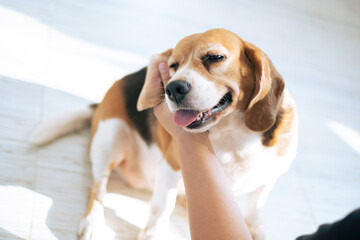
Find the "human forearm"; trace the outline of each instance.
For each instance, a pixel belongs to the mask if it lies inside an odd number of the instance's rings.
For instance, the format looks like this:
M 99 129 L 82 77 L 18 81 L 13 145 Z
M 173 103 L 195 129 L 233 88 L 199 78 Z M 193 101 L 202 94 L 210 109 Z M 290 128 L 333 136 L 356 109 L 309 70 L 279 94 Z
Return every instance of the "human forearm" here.
M 184 180 L 188 206 L 191 235 L 193 240 L 202 239 L 217 239 L 251 239 L 251 237 L 236 201 L 231 190 L 227 179 L 216 157 L 213 152 L 211 145 L 208 140 L 199 138 L 192 141 L 178 141 L 181 168 Z

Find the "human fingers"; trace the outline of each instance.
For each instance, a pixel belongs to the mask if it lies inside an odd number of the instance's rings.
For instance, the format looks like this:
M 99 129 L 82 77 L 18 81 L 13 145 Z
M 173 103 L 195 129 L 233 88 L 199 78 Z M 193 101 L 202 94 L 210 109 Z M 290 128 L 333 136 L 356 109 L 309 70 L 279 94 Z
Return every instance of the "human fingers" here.
M 140 111 L 155 106 L 163 100 L 164 93 L 164 89 L 160 72 L 158 67 L 159 63 L 164 61 L 164 57 L 158 54 L 152 56 L 148 65 L 144 84 L 138 99 L 137 106 L 137 110 Z
M 163 100 L 161 103 L 157 105 L 154 109 L 154 113 L 156 117 L 161 124 L 173 137 L 176 136 L 176 132 L 177 132 L 179 127 L 174 124 L 173 121 L 173 115 L 169 110 L 166 103 Z
M 166 86 L 166 85 L 170 78 L 169 68 L 167 64 L 168 63 L 162 62 L 161 62 L 158 67 L 161 77 L 163 85 Z

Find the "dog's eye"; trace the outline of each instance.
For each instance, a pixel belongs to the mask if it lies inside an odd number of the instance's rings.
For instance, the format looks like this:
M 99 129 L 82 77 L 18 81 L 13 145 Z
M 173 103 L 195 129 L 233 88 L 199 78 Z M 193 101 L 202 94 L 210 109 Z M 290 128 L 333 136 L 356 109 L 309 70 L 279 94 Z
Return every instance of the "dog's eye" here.
M 224 59 L 224 56 L 220 55 L 209 55 L 207 58 L 208 61 L 212 62 L 216 62 L 220 61 Z
M 225 56 L 221 55 L 204 55 L 206 56 L 202 57 L 203 64 L 204 64 L 207 69 L 208 67 L 208 65 L 212 63 L 219 62 L 225 59 Z
M 170 65 L 169 68 L 175 70 L 176 71 L 178 69 L 179 65 L 178 63 L 174 63 Z

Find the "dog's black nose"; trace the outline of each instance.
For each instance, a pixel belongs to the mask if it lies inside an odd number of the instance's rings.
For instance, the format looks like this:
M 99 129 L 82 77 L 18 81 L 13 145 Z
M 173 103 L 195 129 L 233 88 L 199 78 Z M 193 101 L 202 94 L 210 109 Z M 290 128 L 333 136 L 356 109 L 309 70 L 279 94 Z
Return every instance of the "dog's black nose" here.
M 189 82 L 182 80 L 178 80 L 170 83 L 166 86 L 166 90 L 165 91 L 169 98 L 171 100 L 177 103 L 178 104 L 182 101 L 190 90 L 191 85 L 190 84 Z

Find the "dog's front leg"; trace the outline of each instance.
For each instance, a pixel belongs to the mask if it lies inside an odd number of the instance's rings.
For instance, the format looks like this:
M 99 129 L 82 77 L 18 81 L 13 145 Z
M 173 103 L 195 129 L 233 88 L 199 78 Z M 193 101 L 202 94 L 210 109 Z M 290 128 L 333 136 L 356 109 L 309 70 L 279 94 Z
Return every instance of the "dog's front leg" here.
M 87 212 L 81 221 L 78 231 L 78 235 L 80 240 L 93 240 L 106 238 L 107 239 L 113 239 L 114 234 L 110 228 L 106 226 L 104 215 L 104 208 L 102 203 L 103 197 L 106 192 L 107 178 L 100 181 L 95 181 L 92 187 L 89 199 L 89 204 Z
M 154 235 L 156 231 L 162 229 L 169 224 L 170 215 L 171 215 L 175 207 L 177 195 L 177 183 L 181 177 L 181 173 L 173 170 L 164 159 L 160 164 L 159 171 L 156 181 L 155 188 L 152 197 L 150 205 L 150 215 L 145 228 L 140 232 L 138 236 L 138 240 L 147 240 L 151 239 Z
M 103 239 L 110 240 L 115 237 L 115 233 L 106 224 L 104 213 L 103 199 L 106 193 L 107 183 L 113 168 L 119 165 L 120 162 L 124 160 L 126 150 L 128 146 L 127 132 L 127 126 L 123 124 L 120 120 L 112 119 L 111 120 L 100 122 L 97 131 L 92 140 L 90 152 L 90 156 L 92 164 L 92 173 L 94 180 L 89 199 L 89 204 L 87 212 L 80 222 L 78 233 L 80 240 L 101 240 Z
M 275 184 L 276 180 L 272 180 L 256 189 L 253 192 L 249 193 L 248 200 L 248 207 L 246 217 L 246 222 L 248 226 L 252 236 L 254 240 L 261 240 L 265 239 L 264 233 L 261 228 L 260 225 L 261 225 L 260 220 L 258 215 L 259 213 L 260 207 L 261 209 L 264 205 L 266 200 L 269 195 Z

